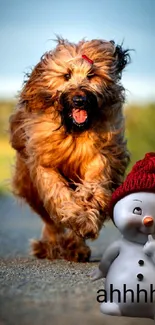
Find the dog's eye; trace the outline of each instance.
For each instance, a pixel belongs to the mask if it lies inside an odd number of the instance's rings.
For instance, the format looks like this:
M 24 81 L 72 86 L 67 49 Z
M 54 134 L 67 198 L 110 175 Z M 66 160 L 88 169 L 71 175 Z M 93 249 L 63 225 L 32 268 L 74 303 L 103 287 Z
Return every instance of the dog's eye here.
M 139 207 L 135 207 L 133 211 L 133 213 L 138 215 L 142 215 L 142 209 Z
M 90 79 L 94 77 L 95 75 L 93 72 L 92 73 L 88 73 L 87 76 L 88 79 Z
M 69 73 L 68 73 L 64 75 L 65 80 L 67 81 L 71 78 L 71 74 Z

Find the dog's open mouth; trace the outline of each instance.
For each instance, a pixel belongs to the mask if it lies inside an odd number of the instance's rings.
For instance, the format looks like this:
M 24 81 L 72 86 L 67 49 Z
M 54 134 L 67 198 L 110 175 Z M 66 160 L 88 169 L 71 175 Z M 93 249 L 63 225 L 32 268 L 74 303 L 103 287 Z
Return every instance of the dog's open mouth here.
M 82 96 L 81 93 L 75 95 L 75 93 L 70 92 L 66 93 L 62 93 L 60 97 L 60 103 L 62 108 L 61 112 L 62 124 L 64 124 L 68 132 L 82 132 L 88 130 L 92 125 L 99 117 L 99 112 L 97 100 L 97 97 L 89 91 L 83 91 Z
M 73 117 L 73 121 L 75 124 L 82 125 L 86 122 L 88 118 L 88 114 L 86 110 L 83 109 L 73 108 L 71 114 L 72 119 Z

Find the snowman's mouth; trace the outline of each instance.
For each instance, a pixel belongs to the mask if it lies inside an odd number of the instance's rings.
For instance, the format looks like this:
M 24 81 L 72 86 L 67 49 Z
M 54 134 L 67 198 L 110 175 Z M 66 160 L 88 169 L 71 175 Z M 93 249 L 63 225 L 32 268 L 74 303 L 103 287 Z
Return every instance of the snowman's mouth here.
M 150 228 L 144 228 L 143 230 L 138 228 L 137 227 L 137 232 L 138 232 L 144 235 L 148 235 L 154 233 L 154 228 L 152 227 L 148 227 Z

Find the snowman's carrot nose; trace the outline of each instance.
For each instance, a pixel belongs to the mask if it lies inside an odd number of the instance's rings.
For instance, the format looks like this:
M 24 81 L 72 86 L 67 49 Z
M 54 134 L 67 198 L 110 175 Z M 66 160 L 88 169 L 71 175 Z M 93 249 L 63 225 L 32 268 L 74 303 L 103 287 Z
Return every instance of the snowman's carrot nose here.
M 153 225 L 154 221 L 154 219 L 152 217 L 148 216 L 143 219 L 143 224 L 147 227 L 151 227 Z

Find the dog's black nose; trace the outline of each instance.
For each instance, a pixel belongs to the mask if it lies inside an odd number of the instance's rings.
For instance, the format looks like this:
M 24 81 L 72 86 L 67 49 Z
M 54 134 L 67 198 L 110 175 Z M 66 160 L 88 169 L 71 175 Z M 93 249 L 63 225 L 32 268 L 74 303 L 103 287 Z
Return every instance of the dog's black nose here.
M 81 107 L 85 105 L 86 101 L 86 96 L 76 95 L 78 96 L 74 96 L 72 100 L 73 100 L 73 102 L 76 107 Z

